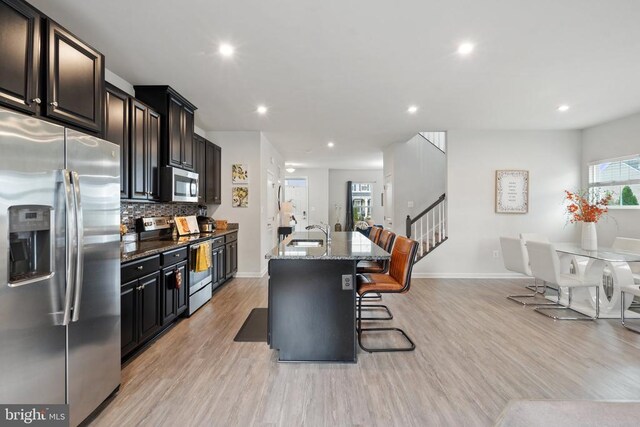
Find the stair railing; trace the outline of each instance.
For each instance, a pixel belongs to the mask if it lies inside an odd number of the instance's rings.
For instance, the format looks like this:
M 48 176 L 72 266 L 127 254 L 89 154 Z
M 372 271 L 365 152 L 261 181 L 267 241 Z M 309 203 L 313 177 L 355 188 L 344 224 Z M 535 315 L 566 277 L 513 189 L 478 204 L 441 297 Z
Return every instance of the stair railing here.
M 413 218 L 408 214 L 406 218 L 406 233 L 407 237 L 412 238 L 420 243 L 416 258 L 416 262 L 421 259 L 447 239 L 447 204 L 446 193 L 441 195 L 438 199 L 422 212 Z

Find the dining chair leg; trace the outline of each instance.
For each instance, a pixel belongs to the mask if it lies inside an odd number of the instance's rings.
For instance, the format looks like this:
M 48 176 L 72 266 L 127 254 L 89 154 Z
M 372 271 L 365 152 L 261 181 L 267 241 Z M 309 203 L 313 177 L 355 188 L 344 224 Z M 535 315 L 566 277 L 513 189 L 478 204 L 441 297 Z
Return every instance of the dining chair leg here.
M 572 295 L 572 289 L 573 288 L 569 287 L 569 293 L 568 302 L 567 306 L 561 305 L 560 302 L 560 298 L 561 290 L 559 286 L 558 290 L 558 302 L 555 307 L 537 307 L 533 310 L 541 314 L 555 320 L 586 320 L 590 321 L 597 320 L 599 316 L 599 286 L 596 286 L 596 312 L 594 317 L 587 316 L 572 308 L 571 309 Z M 553 310 L 568 310 L 575 313 L 579 314 L 584 317 L 562 317 L 546 313 L 544 312 Z
M 544 283 L 542 292 L 539 292 L 539 288 L 538 286 L 537 279 L 534 279 L 534 285 L 527 286 L 526 288 L 529 289 L 533 288 L 534 294 L 515 295 L 511 295 L 507 296 L 507 299 L 518 303 L 524 306 L 547 306 L 558 305 L 553 302 L 539 302 L 531 301 L 533 302 L 520 301 L 520 299 L 530 298 L 534 298 L 534 299 L 540 295 L 544 296 L 546 292 L 546 282 Z
M 387 328 L 362 328 L 362 305 L 358 304 L 357 326 L 358 344 L 363 350 L 370 353 L 377 352 L 399 352 L 414 351 L 416 347 L 415 344 L 407 334 L 402 329 L 393 327 Z M 405 339 L 409 343 L 409 347 L 384 347 L 374 348 L 366 347 L 362 342 L 362 338 L 365 332 L 387 332 L 390 331 L 395 331 L 400 333 Z M 367 295 L 366 291 L 362 296 Z
M 622 326 L 631 331 L 636 333 L 640 333 L 640 329 L 633 328 L 627 325 L 625 321 L 625 292 L 621 290 L 621 322 Z

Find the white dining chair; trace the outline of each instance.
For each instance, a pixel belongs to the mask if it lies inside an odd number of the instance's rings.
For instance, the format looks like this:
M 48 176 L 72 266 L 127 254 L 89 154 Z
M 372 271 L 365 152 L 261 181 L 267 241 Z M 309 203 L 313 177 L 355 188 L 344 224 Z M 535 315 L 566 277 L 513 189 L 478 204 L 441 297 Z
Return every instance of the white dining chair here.
M 529 257 L 530 266 L 532 272 L 535 277 L 548 283 L 557 285 L 559 289 L 564 288 L 568 288 L 568 304 L 565 306 L 560 303 L 560 298 L 561 292 L 558 292 L 558 297 L 557 302 L 554 307 L 536 307 L 534 311 L 557 320 L 596 320 L 599 316 L 599 289 L 600 283 L 595 279 L 590 278 L 586 279 L 578 275 L 561 273 L 560 264 L 560 260 L 555 248 L 552 244 L 548 243 L 529 241 L 526 246 Z M 587 288 L 590 287 L 596 287 L 596 311 L 594 317 L 585 316 L 575 310 L 571 307 L 573 288 Z M 568 310 L 582 315 L 584 317 L 562 317 L 546 313 L 546 311 L 554 311 L 556 310 Z
M 640 329 L 633 328 L 629 326 L 625 323 L 625 295 L 628 294 L 632 295 L 632 297 L 640 297 L 640 289 L 636 286 L 621 286 L 621 322 L 624 327 L 636 333 L 640 333 Z
M 539 294 L 544 294 L 544 282 L 543 285 L 543 291 L 539 292 L 537 279 L 533 275 L 529 265 L 527 250 L 523 241 L 519 238 L 507 237 L 500 237 L 501 250 L 502 250 L 504 266 L 507 270 L 525 275 L 534 278 L 534 283 L 533 294 L 513 295 L 507 296 L 507 299 L 514 301 L 523 305 L 553 305 L 556 303 L 547 303 L 525 302 L 519 299 L 534 298 Z
M 630 238 L 616 237 L 612 246 L 613 249 L 629 252 L 640 253 L 640 239 Z M 631 268 L 633 275 L 634 283 L 640 285 L 640 263 L 630 263 Z
M 537 233 L 520 233 L 520 238 L 526 246 L 527 241 L 533 241 L 549 243 L 550 241 L 547 236 Z M 537 291 L 537 283 L 536 286 L 532 285 L 525 286 L 526 288 L 532 291 Z M 555 291 L 556 289 L 551 288 Z M 546 287 L 545 290 L 546 293 Z
M 520 233 L 520 239 L 523 240 L 525 244 L 529 241 L 533 241 L 540 242 L 548 243 L 550 242 L 547 236 L 541 234 L 535 233 Z

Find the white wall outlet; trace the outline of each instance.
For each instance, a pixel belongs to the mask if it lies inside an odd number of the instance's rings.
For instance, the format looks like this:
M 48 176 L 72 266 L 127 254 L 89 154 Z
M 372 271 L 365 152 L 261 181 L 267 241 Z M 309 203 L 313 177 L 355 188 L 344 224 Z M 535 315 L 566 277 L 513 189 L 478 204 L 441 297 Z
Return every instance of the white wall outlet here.
M 495 259 L 499 258 L 499 252 L 498 250 L 494 250 L 493 253 L 493 258 Z
M 414 206 L 414 201 L 408 201 L 408 208 L 413 208 Z

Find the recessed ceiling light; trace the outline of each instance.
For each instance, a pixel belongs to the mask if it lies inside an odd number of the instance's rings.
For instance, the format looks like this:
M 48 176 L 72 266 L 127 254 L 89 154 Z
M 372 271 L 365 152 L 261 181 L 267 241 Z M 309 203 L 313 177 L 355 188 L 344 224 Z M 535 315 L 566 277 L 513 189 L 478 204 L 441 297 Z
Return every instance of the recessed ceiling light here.
M 327 144 L 327 145 L 329 148 L 333 148 L 335 144 L 333 143 L 335 142 L 329 141 Z
M 417 106 L 413 105 L 412 105 L 408 107 L 407 112 L 411 114 L 415 114 L 417 112 L 418 108 Z
M 263 105 L 259 105 L 256 110 L 257 113 L 261 115 L 263 115 L 267 113 L 268 109 L 267 107 Z
M 460 44 L 457 51 L 460 55 L 467 55 L 471 53 L 474 49 L 474 44 L 467 42 Z
M 292 167 L 287 168 L 286 169 L 285 168 L 286 172 L 291 173 L 295 172 L 296 169 Z
M 565 112 L 569 110 L 570 108 L 570 106 L 565 104 L 561 105 L 560 105 L 557 110 L 561 112 Z
M 219 47 L 219 52 L 222 56 L 226 57 L 230 57 L 234 55 L 235 49 L 233 46 L 227 43 L 221 43 Z

